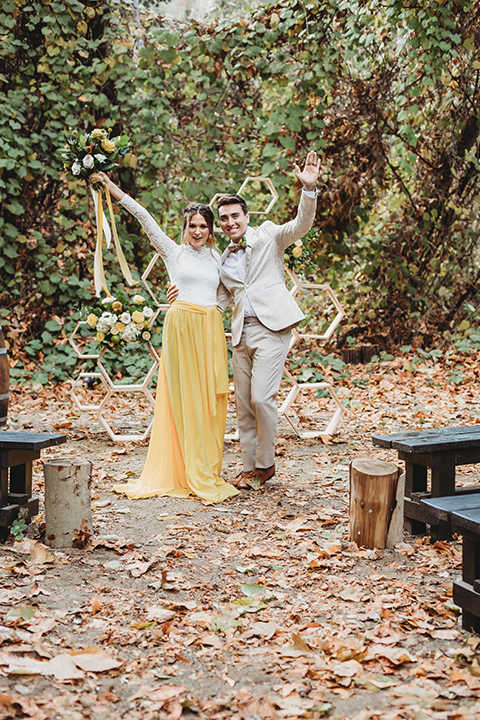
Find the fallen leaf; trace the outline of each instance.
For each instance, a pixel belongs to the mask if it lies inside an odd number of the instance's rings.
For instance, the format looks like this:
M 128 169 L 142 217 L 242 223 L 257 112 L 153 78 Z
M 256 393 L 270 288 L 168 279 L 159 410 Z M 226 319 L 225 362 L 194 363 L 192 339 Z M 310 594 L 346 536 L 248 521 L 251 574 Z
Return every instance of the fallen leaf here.
M 71 652 L 70 655 L 75 665 L 85 671 L 92 672 L 101 672 L 116 668 L 122 665 L 122 662 L 116 660 L 107 652 L 102 648 L 92 647 L 88 647 L 81 650 Z
M 49 676 L 53 676 L 58 680 L 63 680 L 80 679 L 84 677 L 84 672 L 78 668 L 69 654 L 62 654 L 53 658 L 43 665 L 44 666 L 40 674 Z
M 350 585 L 338 593 L 338 597 L 346 601 L 357 602 L 361 602 L 367 599 L 364 590 L 361 589 L 354 586 Z
M 164 701 L 169 700 L 176 697 L 185 691 L 186 688 L 183 686 L 166 685 L 159 688 L 148 694 L 148 699 L 151 701 Z
M 240 587 L 243 594 L 249 597 L 258 597 L 266 595 L 266 589 L 264 586 L 255 584 L 245 584 Z

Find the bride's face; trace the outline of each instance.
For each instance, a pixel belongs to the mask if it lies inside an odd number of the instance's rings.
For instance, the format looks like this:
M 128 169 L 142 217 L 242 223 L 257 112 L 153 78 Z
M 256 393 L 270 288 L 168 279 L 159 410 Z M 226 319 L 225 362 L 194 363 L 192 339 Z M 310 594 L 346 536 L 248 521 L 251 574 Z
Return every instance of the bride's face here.
M 209 237 L 209 229 L 206 221 L 201 214 L 195 214 L 191 217 L 187 232 L 187 239 L 189 244 L 198 248 L 204 246 Z

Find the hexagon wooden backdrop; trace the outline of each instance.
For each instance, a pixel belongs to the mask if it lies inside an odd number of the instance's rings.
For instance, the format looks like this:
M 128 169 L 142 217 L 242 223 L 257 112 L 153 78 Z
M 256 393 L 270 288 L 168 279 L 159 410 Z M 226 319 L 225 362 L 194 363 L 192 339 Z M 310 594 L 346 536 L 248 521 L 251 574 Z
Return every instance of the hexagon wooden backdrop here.
M 149 347 L 152 363 L 142 382 L 129 385 L 121 385 L 114 382 L 102 362 L 105 348 L 98 354 L 91 354 L 83 352 L 76 339 L 80 327 L 86 325 L 86 321 L 79 321 L 69 339 L 70 344 L 80 360 L 97 359 L 97 371 L 80 373 L 72 384 L 71 395 L 77 407 L 83 412 L 96 412 L 99 419 L 112 441 L 119 442 L 143 440 L 147 438 L 153 424 L 153 418 L 144 432 L 140 434 L 122 434 L 116 433 L 106 418 L 105 414 L 109 400 L 126 392 L 140 392 L 146 397 L 150 405 L 154 407 L 155 401 L 148 387 L 158 367 L 160 358 L 150 343 Z M 285 374 L 292 386 L 288 394 L 279 409 L 279 414 L 283 415 L 294 431 L 300 438 L 314 438 L 324 434 L 331 435 L 336 431 L 346 411 L 336 394 L 333 385 L 327 382 L 300 382 L 286 369 Z M 335 405 L 335 411 L 326 427 L 313 430 L 303 430 L 293 422 L 292 408 L 301 390 L 325 389 Z M 290 294 L 295 297 L 304 290 L 319 290 L 327 296 L 337 313 L 323 333 L 303 333 L 294 327 L 289 353 L 302 338 L 324 341 L 330 338 L 345 315 L 344 311 L 330 285 L 302 282 L 292 270 L 288 269 L 287 274 L 291 282 Z M 98 377 L 106 393 L 100 403 L 89 405 L 82 403 L 78 393 L 78 385 L 88 377 Z M 160 256 L 155 254 L 141 277 L 142 284 L 158 308 L 151 319 L 151 326 L 161 312 L 168 310 L 169 305 L 160 302 L 148 283 L 148 277 Z M 262 182 L 266 184 L 271 195 L 271 199 L 266 209 L 261 211 L 252 211 L 251 214 L 264 215 L 269 213 L 279 196 L 270 178 L 252 176 L 245 179 L 237 193 L 239 195 L 250 182 Z M 225 440 L 239 440 L 238 428 L 235 432 L 225 434 Z M 216 193 L 209 203 L 211 207 L 222 193 Z M 215 227 L 215 231 L 221 231 Z

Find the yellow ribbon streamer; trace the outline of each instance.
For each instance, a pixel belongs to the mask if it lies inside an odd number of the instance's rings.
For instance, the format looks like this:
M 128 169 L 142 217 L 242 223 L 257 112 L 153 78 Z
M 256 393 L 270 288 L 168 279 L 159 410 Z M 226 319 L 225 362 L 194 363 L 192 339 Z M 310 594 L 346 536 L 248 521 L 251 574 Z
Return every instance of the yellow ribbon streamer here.
M 96 191 L 92 188 L 96 213 L 97 233 L 96 246 L 94 260 L 94 283 L 96 296 L 99 297 L 103 288 L 107 296 L 111 297 L 107 284 L 104 271 L 103 262 L 102 245 L 103 235 L 104 233 L 108 248 L 111 240 L 111 235 L 107 220 L 103 212 L 102 191 Z M 130 269 L 126 260 L 119 240 L 115 222 L 111 198 L 108 188 L 105 186 L 105 193 L 111 220 L 114 242 L 119 263 L 123 274 L 127 282 L 131 286 L 137 283 L 132 278 Z

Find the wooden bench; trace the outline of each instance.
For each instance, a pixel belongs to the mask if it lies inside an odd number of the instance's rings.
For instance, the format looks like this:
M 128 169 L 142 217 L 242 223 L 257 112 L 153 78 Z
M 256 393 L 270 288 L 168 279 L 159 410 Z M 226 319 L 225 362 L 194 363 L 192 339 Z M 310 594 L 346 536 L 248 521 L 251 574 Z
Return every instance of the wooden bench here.
M 462 580 L 453 583 L 453 601 L 462 608 L 462 627 L 467 630 L 480 633 L 480 492 L 467 495 L 457 495 L 450 497 L 424 499 L 420 502 L 431 518 L 450 523 L 453 530 L 463 536 L 462 571 Z
M 60 434 L 0 431 L 0 539 L 4 540 L 8 537 L 9 529 L 16 518 L 21 508 L 25 508 L 28 512 L 28 519 L 38 512 L 38 498 L 32 497 L 32 464 L 34 460 L 40 458 L 42 449 L 67 442 L 67 436 Z
M 480 491 L 480 485 L 467 489 L 455 487 L 455 470 L 457 465 L 476 463 L 480 462 L 480 424 L 472 427 L 459 427 L 420 431 L 413 431 L 390 435 L 374 435 L 372 439 L 374 445 L 398 450 L 398 459 L 405 461 L 405 529 L 413 534 L 426 534 L 426 523 L 431 524 L 431 534 L 433 539 L 447 539 L 451 537 L 451 525 L 449 520 L 439 520 L 433 523 L 421 501 L 429 497 L 443 497 Z M 431 490 L 427 492 L 427 468 L 431 469 Z

